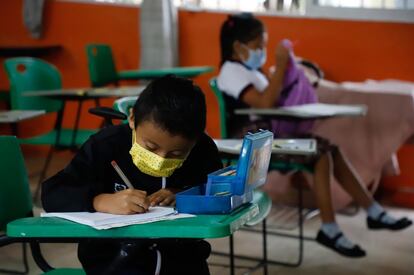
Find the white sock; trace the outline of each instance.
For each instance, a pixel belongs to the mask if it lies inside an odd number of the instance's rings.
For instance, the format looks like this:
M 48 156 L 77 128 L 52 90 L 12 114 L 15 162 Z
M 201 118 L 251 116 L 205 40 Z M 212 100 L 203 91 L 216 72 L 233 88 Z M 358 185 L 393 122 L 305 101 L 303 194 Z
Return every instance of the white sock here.
M 380 215 L 384 212 L 386 214 L 382 216 L 381 221 L 385 223 L 392 224 L 396 222 L 397 220 L 388 214 L 381 205 L 374 201 L 366 210 L 369 217 L 375 220 L 378 220 Z
M 332 239 L 338 235 L 340 233 L 342 233 L 342 236 L 336 241 L 335 245 L 351 249 L 356 245 L 348 239 L 343 233 L 339 227 L 337 223 L 333 222 L 331 223 L 322 223 L 321 229 L 328 237 Z

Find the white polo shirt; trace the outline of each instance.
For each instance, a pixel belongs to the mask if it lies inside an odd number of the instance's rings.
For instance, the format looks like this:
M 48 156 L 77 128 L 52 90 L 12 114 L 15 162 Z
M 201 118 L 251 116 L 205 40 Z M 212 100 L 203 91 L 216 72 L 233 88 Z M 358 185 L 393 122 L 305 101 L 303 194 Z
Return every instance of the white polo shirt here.
M 252 70 L 240 63 L 235 61 L 226 61 L 222 66 L 219 74 L 217 78 L 217 84 L 219 89 L 223 92 L 237 100 L 241 100 L 241 96 L 245 90 L 246 91 L 248 87 L 253 86 L 256 90 L 260 92 L 264 91 L 269 84 L 269 82 L 265 75 L 260 71 L 256 70 Z

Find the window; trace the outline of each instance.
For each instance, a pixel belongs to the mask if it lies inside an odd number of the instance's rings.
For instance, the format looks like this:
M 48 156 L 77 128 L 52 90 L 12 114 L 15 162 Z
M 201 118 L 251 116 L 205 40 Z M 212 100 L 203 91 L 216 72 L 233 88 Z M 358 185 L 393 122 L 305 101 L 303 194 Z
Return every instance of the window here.
M 177 7 L 196 11 L 209 10 L 217 10 L 227 12 L 256 12 L 272 14 L 283 14 L 319 18 L 341 19 L 368 20 L 404 22 L 414 23 L 414 0 L 172 0 Z M 137 5 L 141 4 L 143 0 L 71 0 L 75 1 Z
M 312 17 L 340 19 L 372 20 L 383 21 L 406 22 L 414 22 L 414 0 L 307 0 L 305 8 L 306 8 L 305 15 Z
M 234 11 L 257 12 L 265 12 L 270 11 L 288 13 L 296 13 L 304 11 L 304 4 L 306 0 L 172 0 L 177 7 L 195 10 L 213 10 Z M 143 0 L 71 0 L 73 1 L 118 4 L 127 4 L 140 5 Z
M 389 9 L 414 9 L 414 0 L 320 0 L 315 2 L 320 6 L 340 7 L 357 8 L 366 8 Z

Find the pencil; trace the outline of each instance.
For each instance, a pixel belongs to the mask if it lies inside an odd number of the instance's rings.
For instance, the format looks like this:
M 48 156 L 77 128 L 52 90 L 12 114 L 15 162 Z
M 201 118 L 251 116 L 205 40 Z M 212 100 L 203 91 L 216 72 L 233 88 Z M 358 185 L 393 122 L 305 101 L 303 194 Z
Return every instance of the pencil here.
M 112 162 L 111 160 L 111 164 L 121 178 L 127 186 L 130 189 L 134 189 L 133 185 L 131 183 L 122 171 L 115 161 L 114 159 Z

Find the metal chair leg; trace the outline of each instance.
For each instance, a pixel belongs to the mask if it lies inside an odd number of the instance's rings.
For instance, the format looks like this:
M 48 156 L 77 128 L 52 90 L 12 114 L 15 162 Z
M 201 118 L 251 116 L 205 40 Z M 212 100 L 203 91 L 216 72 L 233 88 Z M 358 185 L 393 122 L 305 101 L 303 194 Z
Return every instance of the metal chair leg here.
M 30 242 L 30 247 L 32 252 L 32 256 L 34 260 L 37 265 L 42 271 L 47 272 L 53 270 L 54 268 L 50 266 L 44 258 L 41 252 L 39 242 L 33 241 L 34 242 Z
M 36 201 L 39 199 L 41 187 L 43 181 L 46 177 L 47 170 L 51 161 L 53 154 L 54 150 L 55 150 L 53 146 L 51 146 L 48 153 L 44 166 L 40 174 L 37 187 L 36 188 L 34 197 L 34 201 Z
M 11 270 L 5 269 L 0 269 L 0 273 L 11 274 L 28 274 L 29 270 L 29 268 L 27 258 L 27 247 L 26 243 L 22 243 L 22 259 L 24 270 L 22 271 Z

